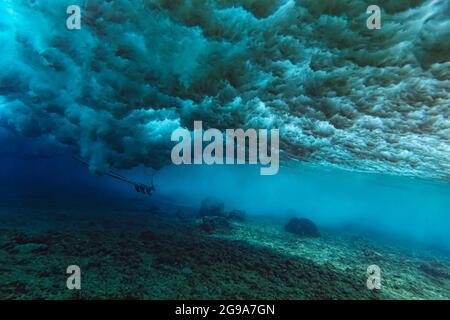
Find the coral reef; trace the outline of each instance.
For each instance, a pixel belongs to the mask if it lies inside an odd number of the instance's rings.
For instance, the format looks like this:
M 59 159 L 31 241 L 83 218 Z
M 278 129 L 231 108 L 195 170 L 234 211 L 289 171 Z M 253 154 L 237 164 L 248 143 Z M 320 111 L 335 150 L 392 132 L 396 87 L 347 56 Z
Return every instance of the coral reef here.
M 199 211 L 199 216 L 201 219 L 200 228 L 204 231 L 211 234 L 220 231 L 224 231 L 232 226 L 231 221 L 244 222 L 246 215 L 245 211 L 241 210 L 234 209 L 229 212 L 225 211 L 225 207 L 224 202 L 219 199 L 212 197 L 208 197 L 201 201 L 201 205 Z
M 225 216 L 224 206 L 224 202 L 214 197 L 208 197 L 203 200 L 202 200 L 199 212 L 199 216 L 201 217 L 210 216 Z
M 214 233 L 220 230 L 226 229 L 230 227 L 230 225 L 229 221 L 226 217 L 216 216 L 205 216 L 202 218 L 202 222 L 200 226 L 205 232 L 210 233 Z
M 69 207 L 39 207 L 29 204 L 18 207 L 2 207 L 0 211 L 0 298 L 5 299 L 355 299 L 450 298 L 449 284 L 442 275 L 419 266 L 432 260 L 403 252 L 399 249 L 379 246 L 361 237 L 326 232 L 319 238 L 298 237 L 285 232 L 281 221 L 258 220 L 247 218 L 245 223 L 228 221 L 234 227 L 222 232 L 218 231 L 213 234 L 199 232 L 195 215 L 181 217 L 180 208 L 154 207 L 150 213 L 147 206 L 138 203 L 127 207 L 93 207 L 85 208 Z M 372 263 L 378 263 L 383 271 L 382 291 L 371 291 L 366 288 L 365 268 Z M 66 267 L 73 264 L 79 265 L 82 271 L 82 290 L 72 292 L 66 288 Z M 449 261 L 436 255 L 432 268 L 449 271 Z
M 293 218 L 289 220 L 289 221 L 285 226 L 285 230 L 288 232 L 301 236 L 308 237 L 319 237 L 320 235 L 319 231 L 316 225 L 311 220 L 304 218 Z

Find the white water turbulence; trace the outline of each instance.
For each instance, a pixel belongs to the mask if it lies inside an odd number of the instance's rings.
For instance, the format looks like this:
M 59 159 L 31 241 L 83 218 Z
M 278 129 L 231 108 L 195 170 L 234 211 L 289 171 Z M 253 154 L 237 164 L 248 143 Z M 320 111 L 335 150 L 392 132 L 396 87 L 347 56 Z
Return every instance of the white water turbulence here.
M 369 30 L 366 25 L 368 1 L 264 0 L 179 1 L 157 0 L 111 1 L 87 0 L 70 2 L 81 7 L 81 29 L 69 31 L 66 27 L 68 2 L 54 0 L 0 1 L 0 137 L 1 175 L 8 183 L 4 192 L 13 192 L 16 185 L 32 186 L 34 191 L 72 195 L 86 187 L 92 196 L 96 187 L 108 192 L 126 194 L 130 186 L 115 186 L 110 180 L 87 177 L 66 155 L 75 154 L 86 160 L 92 172 L 107 173 L 109 169 L 123 170 L 135 180 L 150 184 L 148 170 L 140 171 L 142 167 L 161 169 L 155 176 L 156 197 L 167 197 L 175 203 L 197 207 L 203 198 L 212 195 L 223 199 L 227 206 L 246 210 L 249 214 L 284 217 L 292 210 L 315 221 L 322 227 L 343 227 L 354 226 L 373 231 L 381 231 L 432 244 L 449 243 L 450 105 L 450 1 L 383 1 L 381 30 Z M 235 166 L 171 166 L 172 134 L 178 128 L 194 129 L 194 121 L 201 121 L 205 130 L 212 128 L 224 131 L 229 128 L 279 130 L 281 166 L 272 177 L 259 177 L 258 168 Z M 42 159 L 64 158 L 63 165 L 52 159 L 49 166 Z
M 0 299 L 167 300 L 295 300 L 384 299 L 425 300 L 450 299 L 450 0 L 0 0 Z M 77 266 L 81 272 L 81 292 L 69 285 Z
M 194 120 L 202 120 L 207 128 L 279 128 L 282 162 L 296 160 L 353 170 L 448 180 L 450 171 L 450 41 L 450 1 L 391 0 L 383 2 L 382 26 L 380 30 L 366 29 L 368 1 L 265 0 L 177 1 L 159 0 L 71 1 L 82 8 L 82 30 L 69 31 L 66 27 L 66 0 L 2 0 L 0 4 L 0 124 L 23 135 L 34 137 L 45 135 L 62 144 L 75 146 L 95 171 L 102 171 L 110 167 L 131 168 L 142 164 L 158 168 L 170 163 L 171 132 L 180 127 L 192 129 Z

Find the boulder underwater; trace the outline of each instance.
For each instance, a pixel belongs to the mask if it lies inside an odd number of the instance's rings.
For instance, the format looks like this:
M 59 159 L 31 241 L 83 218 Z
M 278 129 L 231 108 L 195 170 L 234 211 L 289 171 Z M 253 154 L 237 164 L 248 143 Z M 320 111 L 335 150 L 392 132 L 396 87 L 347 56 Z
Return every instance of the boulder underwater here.
M 200 228 L 204 231 L 208 233 L 214 233 L 221 230 L 223 231 L 231 227 L 233 222 L 244 222 L 246 218 L 246 211 L 234 209 L 229 212 L 225 212 L 225 207 L 224 202 L 217 198 L 213 197 L 206 197 L 201 203 L 199 211 L 198 216 L 201 219 Z
M 217 198 L 213 197 L 208 197 L 202 200 L 199 212 L 199 217 L 212 216 L 220 216 L 224 217 L 226 215 L 224 209 L 224 202 Z
M 202 222 L 200 226 L 202 230 L 206 232 L 211 234 L 216 232 L 222 230 L 222 231 L 228 229 L 230 226 L 229 220 L 225 217 L 215 216 L 205 216 L 202 218 Z
M 306 218 L 293 218 L 289 220 L 289 222 L 284 226 L 286 232 L 292 233 L 299 236 L 306 237 L 320 237 L 320 233 L 315 223 L 312 221 Z

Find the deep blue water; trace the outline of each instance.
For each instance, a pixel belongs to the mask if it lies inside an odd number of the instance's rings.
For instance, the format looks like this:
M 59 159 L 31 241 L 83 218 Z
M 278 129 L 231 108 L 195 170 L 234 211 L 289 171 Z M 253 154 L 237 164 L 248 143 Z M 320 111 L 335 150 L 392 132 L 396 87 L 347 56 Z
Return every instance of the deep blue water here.
M 150 206 L 155 200 L 185 206 L 198 207 L 204 197 L 213 196 L 223 199 L 228 207 L 246 210 L 252 216 L 270 216 L 284 218 L 293 215 L 292 210 L 299 216 L 308 217 L 317 223 L 321 228 L 348 229 L 375 234 L 379 237 L 391 237 L 407 241 L 411 247 L 420 244 L 450 248 L 450 184 L 445 182 L 378 174 L 353 172 L 323 167 L 315 167 L 305 164 L 281 168 L 277 176 L 260 176 L 258 166 L 166 166 L 156 173 L 154 179 L 156 191 L 153 197 L 146 197 L 136 193 L 132 187 L 105 176 L 96 176 L 72 159 L 70 152 L 63 152 L 51 158 L 32 158 L 24 156 L 37 148 L 36 141 L 17 138 L 14 146 L 23 151 L 0 158 L 1 200 L 4 205 L 13 201 L 22 201 L 38 197 L 44 202 L 73 206 L 115 202 L 120 203 L 143 201 Z M 130 170 L 122 170 L 122 174 L 141 182 L 150 183 L 152 170 L 141 167 Z

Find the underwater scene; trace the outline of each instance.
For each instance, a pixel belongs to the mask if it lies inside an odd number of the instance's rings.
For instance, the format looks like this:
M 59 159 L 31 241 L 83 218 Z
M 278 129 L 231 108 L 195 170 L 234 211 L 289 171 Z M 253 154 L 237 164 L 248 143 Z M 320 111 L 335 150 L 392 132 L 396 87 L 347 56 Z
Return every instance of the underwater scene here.
M 423 0 L 197 0 L 0 0 L 0 300 L 450 300 L 450 1 Z

